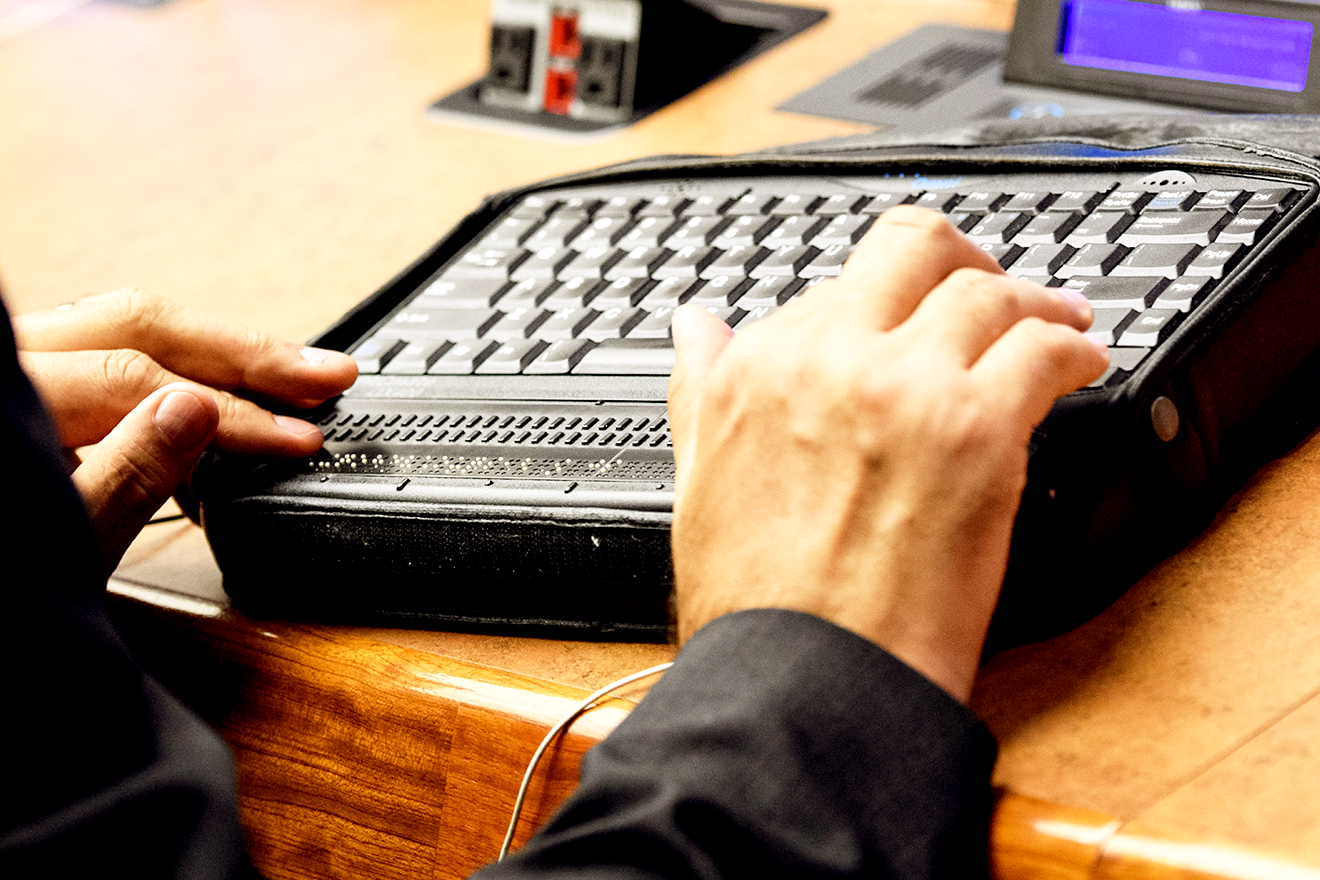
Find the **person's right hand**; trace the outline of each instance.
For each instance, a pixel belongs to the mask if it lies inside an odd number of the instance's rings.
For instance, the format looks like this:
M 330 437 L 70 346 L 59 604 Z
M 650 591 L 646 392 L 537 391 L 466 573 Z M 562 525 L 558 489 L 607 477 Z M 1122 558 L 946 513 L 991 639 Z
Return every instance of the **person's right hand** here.
M 1029 436 L 1057 398 L 1100 376 L 1108 362 L 1105 349 L 1083 336 L 1092 316 L 1081 295 L 1012 278 L 935 213 L 898 207 L 880 217 L 835 281 L 823 283 L 770 317 L 734 335 L 718 319 L 693 306 L 676 310 L 673 323 L 677 360 L 670 385 L 670 412 L 677 470 L 673 541 L 680 641 L 719 615 L 745 608 L 772 607 L 804 611 L 829 619 L 876 642 L 961 700 L 968 697 L 1004 573 L 1011 530 L 1025 482 Z

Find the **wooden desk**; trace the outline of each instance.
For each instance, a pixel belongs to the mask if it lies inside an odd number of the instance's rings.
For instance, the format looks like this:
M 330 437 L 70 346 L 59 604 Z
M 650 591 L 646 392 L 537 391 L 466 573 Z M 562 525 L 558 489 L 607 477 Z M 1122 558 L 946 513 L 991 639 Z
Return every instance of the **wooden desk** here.
M 929 0 L 923 3 L 830 0 L 831 20 L 626 131 L 584 144 L 531 140 L 428 122 L 425 105 L 477 77 L 484 66 L 486 0 L 283 0 L 178 0 L 158 10 L 89 4 L 0 44 L 0 256 L 11 308 L 23 312 L 131 283 L 292 338 L 307 338 L 412 260 L 488 191 L 563 172 L 660 152 L 731 152 L 858 131 L 857 126 L 775 112 L 773 106 L 912 27 L 932 20 L 1006 29 L 1013 13 L 1008 0 Z M 987 665 L 973 702 L 1002 743 L 996 782 L 1004 789 L 993 839 L 996 871 L 1005 878 L 1320 876 L 1320 648 L 1314 635 L 1320 606 L 1320 441 L 1313 440 L 1257 476 L 1198 541 L 1162 566 L 1099 618 L 1068 636 L 998 656 Z M 229 610 L 199 530 L 177 523 L 151 527 L 131 550 L 112 588 L 115 611 L 143 659 L 223 730 L 238 755 L 243 806 L 255 858 L 270 876 L 462 876 L 495 854 L 521 768 L 546 727 L 588 689 L 670 656 L 667 646 L 570 643 L 411 631 L 335 628 L 251 620 Z M 616 702 L 585 717 L 549 759 L 531 795 L 528 828 L 571 788 L 579 754 L 617 722 L 627 704 Z M 0 0 L 1 17 L 33 0 Z

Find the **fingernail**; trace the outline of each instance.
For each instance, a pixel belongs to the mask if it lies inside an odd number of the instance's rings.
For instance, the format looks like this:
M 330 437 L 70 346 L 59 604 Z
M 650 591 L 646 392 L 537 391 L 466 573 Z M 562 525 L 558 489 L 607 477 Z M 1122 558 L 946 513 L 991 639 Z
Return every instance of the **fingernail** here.
M 1082 292 L 1067 288 L 1056 288 L 1056 290 L 1072 307 L 1080 316 L 1089 320 L 1091 319 L 1093 312 L 1090 304 Z
M 175 391 L 166 395 L 158 405 L 153 417 L 156 425 L 175 448 L 186 451 L 195 449 L 208 439 L 213 426 L 209 408 L 193 393 L 182 391 Z
M 274 420 L 280 429 L 291 435 L 302 436 L 313 434 L 320 435 L 320 430 L 314 425 L 304 420 L 289 416 L 275 415 Z
M 305 346 L 300 349 L 301 356 L 309 362 L 318 365 L 324 364 L 326 360 L 332 356 L 341 354 L 338 352 Z
M 1086 337 L 1100 353 L 1104 355 L 1107 361 L 1110 357 L 1109 346 L 1102 340 L 1092 335 L 1087 334 Z

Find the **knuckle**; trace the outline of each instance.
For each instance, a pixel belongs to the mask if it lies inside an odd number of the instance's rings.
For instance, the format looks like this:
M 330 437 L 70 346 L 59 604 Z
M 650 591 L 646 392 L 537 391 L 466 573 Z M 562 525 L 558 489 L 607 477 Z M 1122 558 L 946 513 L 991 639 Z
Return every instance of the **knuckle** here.
M 104 361 L 104 382 L 107 388 L 125 391 L 143 396 L 163 383 L 165 370 L 145 353 L 132 349 L 117 349 L 108 353 Z

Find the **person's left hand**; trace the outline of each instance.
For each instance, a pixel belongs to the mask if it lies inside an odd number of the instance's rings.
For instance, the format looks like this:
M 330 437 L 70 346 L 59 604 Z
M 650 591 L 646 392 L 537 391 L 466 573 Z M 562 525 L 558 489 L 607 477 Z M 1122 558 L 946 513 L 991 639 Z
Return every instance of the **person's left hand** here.
M 59 309 L 16 316 L 13 323 L 22 365 L 45 402 L 61 440 L 75 462 L 72 479 L 82 495 L 101 546 L 107 573 L 112 570 L 139 531 L 169 497 L 184 485 L 201 455 L 210 444 L 232 451 L 293 456 L 313 455 L 323 440 L 317 427 L 301 419 L 274 414 L 237 393 L 303 408 L 314 406 L 347 389 L 356 378 L 356 365 L 347 355 L 289 343 L 134 290 L 88 297 Z

